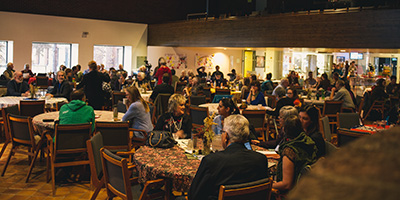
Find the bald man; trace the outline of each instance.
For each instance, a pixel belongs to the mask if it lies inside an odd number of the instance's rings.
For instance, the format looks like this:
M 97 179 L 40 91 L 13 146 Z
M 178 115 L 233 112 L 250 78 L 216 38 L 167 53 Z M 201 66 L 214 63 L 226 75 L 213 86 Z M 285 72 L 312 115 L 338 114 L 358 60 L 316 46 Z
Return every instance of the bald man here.
M 14 73 L 14 78 L 7 83 L 7 92 L 6 96 L 28 96 L 29 94 L 29 84 L 23 81 L 23 76 L 22 72 L 18 71 Z

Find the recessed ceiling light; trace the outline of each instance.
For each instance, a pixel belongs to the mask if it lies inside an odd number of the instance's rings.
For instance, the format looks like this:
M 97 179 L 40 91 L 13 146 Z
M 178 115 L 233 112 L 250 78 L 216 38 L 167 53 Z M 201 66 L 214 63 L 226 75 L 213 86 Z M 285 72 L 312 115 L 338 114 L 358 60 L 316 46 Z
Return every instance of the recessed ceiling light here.
M 346 52 L 346 50 L 340 50 L 340 52 Z
M 247 48 L 246 50 L 251 50 L 251 48 Z
M 224 48 L 224 50 L 227 50 L 227 48 Z

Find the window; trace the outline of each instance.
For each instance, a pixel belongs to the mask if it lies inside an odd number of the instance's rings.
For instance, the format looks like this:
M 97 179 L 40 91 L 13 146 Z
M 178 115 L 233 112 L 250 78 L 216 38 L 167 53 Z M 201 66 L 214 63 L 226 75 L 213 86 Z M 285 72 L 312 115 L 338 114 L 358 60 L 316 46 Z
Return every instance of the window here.
M 13 41 L 0 41 L 0 74 L 2 74 L 6 69 L 7 63 L 12 62 L 13 62 Z
M 43 73 L 54 72 L 58 71 L 60 65 L 64 65 L 69 68 L 73 65 L 71 64 L 73 60 L 78 60 L 72 57 L 77 56 L 77 52 L 78 48 L 78 44 L 74 44 L 52 43 L 36 43 L 36 42 L 32 44 L 32 71 L 35 73 Z
M 97 64 L 104 64 L 104 65 L 107 70 L 113 67 L 118 70 L 118 68 L 119 64 L 120 64 L 124 65 L 124 69 L 128 72 L 130 72 L 131 68 L 132 47 L 130 46 L 115 46 L 99 45 L 95 45 L 94 48 L 94 62 L 95 60 Z

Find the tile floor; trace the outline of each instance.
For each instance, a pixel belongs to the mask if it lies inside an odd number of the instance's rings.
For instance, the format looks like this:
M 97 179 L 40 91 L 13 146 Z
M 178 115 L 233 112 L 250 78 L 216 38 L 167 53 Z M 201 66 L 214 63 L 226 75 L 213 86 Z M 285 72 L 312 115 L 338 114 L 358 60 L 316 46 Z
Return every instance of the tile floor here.
M 28 183 L 25 183 L 25 179 L 28 169 L 29 169 L 28 156 L 26 155 L 16 153 L 11 159 L 10 163 L 4 176 L 0 178 L 0 200 L 28 200 L 69 199 L 73 200 L 78 199 L 90 199 L 93 192 L 90 188 L 90 181 L 83 181 L 75 183 L 65 183 L 67 184 L 56 183 L 56 195 L 52 196 L 52 189 L 51 182 L 46 183 L 46 162 L 44 158 L 42 161 L 37 160 L 31 176 Z M 8 145 L 6 151 L 0 159 L 0 174 L 4 167 L 11 145 Z M 103 188 L 96 199 L 106 199 L 107 195 L 105 189 Z M 133 198 L 138 200 L 140 193 L 138 186 Z M 4 144 L 0 143 L 0 150 Z M 117 200 L 121 198 L 113 198 Z

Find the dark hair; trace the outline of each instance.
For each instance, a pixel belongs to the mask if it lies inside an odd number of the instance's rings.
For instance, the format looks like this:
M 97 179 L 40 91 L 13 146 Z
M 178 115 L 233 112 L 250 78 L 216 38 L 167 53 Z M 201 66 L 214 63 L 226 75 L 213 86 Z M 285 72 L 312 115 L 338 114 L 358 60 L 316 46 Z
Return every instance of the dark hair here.
M 309 117 L 311 121 L 311 123 L 307 129 L 307 133 L 313 133 L 317 131 L 319 131 L 319 111 L 314 106 L 310 105 L 305 105 L 301 107 L 299 113 L 301 112 L 305 112 Z
M 398 78 L 394 75 L 393 74 L 390 78 L 390 80 L 396 80 Z
M 260 82 L 255 80 L 253 80 L 250 85 L 251 88 L 251 86 L 255 86 L 259 89 L 258 90 L 262 89 L 260 87 Z
M 90 61 L 88 64 L 89 68 L 92 70 L 97 70 L 97 65 L 95 61 Z
M 378 86 L 379 86 L 383 87 L 385 82 L 386 81 L 382 78 L 381 78 L 376 81 L 377 85 Z
M 322 77 L 326 80 L 328 80 L 328 77 L 326 73 L 324 73 L 320 76 Z
M 250 79 L 247 77 L 245 77 L 244 80 L 244 85 L 246 86 L 250 86 Z
M 272 73 L 268 73 L 266 76 L 267 81 L 268 80 L 271 80 L 272 76 Z
M 83 100 L 84 96 L 85 98 L 85 94 L 83 90 L 84 89 L 77 89 L 79 90 L 72 91 L 70 95 L 71 102 L 73 100 Z
M 291 90 L 293 94 L 293 98 L 296 99 L 298 99 L 298 94 L 296 89 L 294 88 L 289 87 L 287 91 L 290 90 Z
M 240 114 L 239 110 L 237 106 L 233 101 L 231 98 L 224 98 L 219 101 L 222 102 L 222 105 L 227 108 L 230 108 L 229 113 L 229 115 L 234 114 Z
M 336 76 L 339 77 L 339 73 L 338 72 L 334 72 L 333 75 L 334 78 Z
M 169 83 L 170 78 L 168 73 L 164 73 L 162 77 L 163 84 L 164 83 Z
M 174 75 L 176 74 L 176 71 L 173 69 L 171 69 L 171 74 Z
M 256 81 L 257 80 L 257 76 L 255 74 L 251 75 L 251 77 L 252 81 Z
M 336 83 L 340 85 L 338 86 L 344 86 L 345 84 L 346 83 L 342 80 L 338 80 Z
M 300 135 L 303 131 L 302 125 L 300 120 L 298 116 L 296 115 L 291 115 L 287 117 L 284 122 L 284 132 L 287 138 L 293 139 Z
M 78 64 L 78 65 L 75 66 L 80 70 L 81 70 L 81 65 Z
M 230 71 L 235 74 L 237 72 L 235 71 L 237 70 L 233 69 Z
M 73 66 L 72 69 L 74 71 L 78 68 L 75 66 Z

